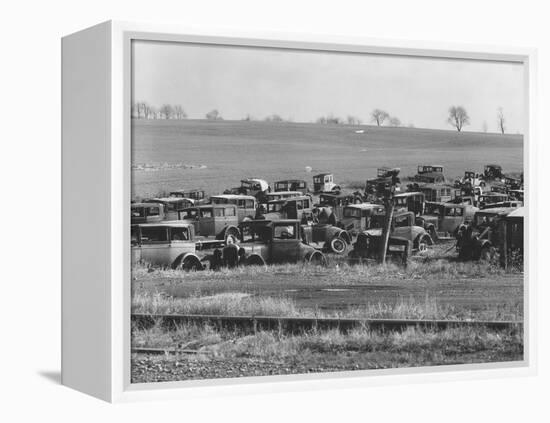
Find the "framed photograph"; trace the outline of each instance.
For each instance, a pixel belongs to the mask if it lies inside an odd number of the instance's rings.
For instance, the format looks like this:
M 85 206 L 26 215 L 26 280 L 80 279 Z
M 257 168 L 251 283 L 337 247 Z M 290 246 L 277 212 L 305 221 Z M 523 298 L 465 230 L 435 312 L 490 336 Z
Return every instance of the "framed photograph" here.
M 532 112 L 534 57 L 533 51 L 502 48 L 272 34 L 233 34 L 135 24 L 108 22 L 63 38 L 63 384 L 110 401 L 266 390 L 311 389 L 329 386 L 528 374 L 536 369 L 532 333 L 535 279 L 529 227 L 534 218 Z

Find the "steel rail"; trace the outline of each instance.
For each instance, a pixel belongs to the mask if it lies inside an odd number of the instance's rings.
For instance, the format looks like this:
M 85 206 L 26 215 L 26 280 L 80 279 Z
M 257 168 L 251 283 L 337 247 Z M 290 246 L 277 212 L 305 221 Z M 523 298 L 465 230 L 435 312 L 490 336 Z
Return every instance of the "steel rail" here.
M 287 333 L 296 333 L 314 330 L 328 330 L 335 329 L 345 332 L 362 327 L 380 331 L 398 331 L 413 327 L 435 330 L 442 330 L 455 327 L 466 327 L 485 328 L 493 330 L 523 330 L 523 322 L 519 321 L 441 320 L 395 319 L 379 319 L 337 318 L 255 316 L 188 315 L 169 314 L 132 314 L 131 319 L 133 324 L 139 327 L 149 327 L 158 324 L 169 329 L 174 329 L 183 324 L 208 324 L 221 329 L 237 330 L 251 332 L 262 330 L 276 330 Z

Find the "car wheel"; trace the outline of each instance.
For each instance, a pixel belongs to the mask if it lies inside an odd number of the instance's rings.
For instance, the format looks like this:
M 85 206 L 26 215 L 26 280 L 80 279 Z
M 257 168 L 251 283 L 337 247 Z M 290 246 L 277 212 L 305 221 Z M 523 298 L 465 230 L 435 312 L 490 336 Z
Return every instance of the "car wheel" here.
M 244 263 L 247 266 L 265 266 L 265 262 L 258 256 L 257 256 L 254 255 L 247 258 Z
M 490 262 L 494 259 L 496 251 L 494 247 L 492 246 L 485 246 L 481 249 L 480 258 L 481 261 Z
M 193 257 L 189 257 L 189 258 L 184 259 L 181 265 L 181 269 L 185 271 L 197 271 L 202 270 L 205 268 L 204 267 L 197 258 Z
M 345 253 L 347 248 L 347 244 L 344 239 L 341 238 L 341 237 L 337 237 L 333 239 L 332 240 L 330 244 L 331 251 L 332 251 L 337 254 L 343 254 Z
M 309 264 L 316 266 L 326 266 L 327 264 L 326 258 L 321 252 L 315 251 L 309 259 Z
M 437 233 L 434 227 L 433 226 L 428 229 L 428 232 L 434 242 L 435 241 L 438 239 Z

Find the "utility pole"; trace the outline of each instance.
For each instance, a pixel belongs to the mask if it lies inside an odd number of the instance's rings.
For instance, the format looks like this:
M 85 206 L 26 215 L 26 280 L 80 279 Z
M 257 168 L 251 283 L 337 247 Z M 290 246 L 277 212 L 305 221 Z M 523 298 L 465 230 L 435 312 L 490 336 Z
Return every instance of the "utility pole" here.
M 391 226 L 393 218 L 394 206 L 394 196 L 396 184 L 400 182 L 398 175 L 401 170 L 397 168 L 392 170 L 385 178 L 381 178 L 378 184 L 378 192 L 383 192 L 383 201 L 385 208 L 385 215 L 384 224 L 382 232 L 381 247 L 380 255 L 380 264 L 385 265 L 390 233 L 391 231 Z

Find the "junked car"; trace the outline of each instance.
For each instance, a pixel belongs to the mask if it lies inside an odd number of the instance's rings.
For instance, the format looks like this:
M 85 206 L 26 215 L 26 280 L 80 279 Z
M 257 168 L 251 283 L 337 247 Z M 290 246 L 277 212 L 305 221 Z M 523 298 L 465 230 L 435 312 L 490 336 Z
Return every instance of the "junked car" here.
M 164 198 L 155 198 L 147 199 L 142 202 L 147 203 L 159 203 L 164 205 L 165 220 L 174 220 L 178 219 L 178 212 L 186 208 L 194 206 L 194 200 L 189 199 L 185 198 L 171 197 L 166 197 Z
M 404 210 L 413 212 L 415 215 L 419 215 L 423 214 L 424 210 L 425 198 L 425 194 L 421 192 L 406 192 L 402 193 L 394 194 L 394 207 L 398 210 Z
M 206 203 L 206 199 L 205 190 L 193 189 L 187 190 L 183 189 L 181 190 L 177 190 L 170 192 L 170 196 L 172 197 L 185 198 L 190 199 L 194 201 L 194 205 L 198 205 Z
M 384 206 L 379 204 L 365 203 L 359 204 L 351 204 L 343 208 L 343 216 L 338 225 L 349 232 L 352 236 L 356 236 L 361 232 L 369 228 L 370 226 L 371 217 L 375 214 L 382 214 L 384 211 Z
M 169 267 L 173 269 L 194 270 L 202 270 L 203 268 L 201 261 L 196 251 L 196 242 L 194 234 L 194 227 L 192 224 L 180 222 L 162 222 L 158 223 L 137 224 L 131 226 L 131 250 L 132 264 L 143 263 L 154 266 Z
M 232 204 L 237 206 L 237 215 L 239 223 L 245 220 L 249 220 L 254 219 L 258 205 L 257 199 L 253 196 L 249 195 L 227 194 L 211 196 L 210 199 L 211 204 Z
M 256 198 L 258 202 L 263 203 L 265 202 L 265 195 L 271 190 L 267 181 L 257 178 L 248 178 L 241 180 L 241 185 L 238 187 L 232 188 L 225 191 L 224 194 L 228 194 L 245 195 L 252 196 Z
M 313 220 L 313 208 L 311 196 L 300 195 L 295 197 L 284 199 L 269 201 L 266 206 L 265 213 L 260 213 L 256 216 L 268 220 L 295 219 L 305 222 Z
M 466 204 L 443 203 L 433 202 L 426 202 L 425 207 L 425 213 L 421 216 L 417 217 L 416 224 L 425 228 L 434 240 L 441 239 L 451 239 L 459 227 L 463 224 L 472 220 L 474 215 L 479 209 L 476 207 Z
M 407 240 L 412 243 L 412 248 L 416 250 L 424 250 L 429 246 L 433 245 L 433 240 L 429 233 L 422 227 L 416 224 L 414 213 L 406 211 L 396 211 L 393 215 L 390 230 L 390 236 Z M 371 227 L 365 231 L 361 232 L 358 237 L 362 234 L 372 237 L 381 237 L 383 233 L 383 229 L 386 218 L 385 214 L 374 214 L 371 218 Z
M 322 173 L 317 175 L 313 176 L 313 185 L 314 193 L 318 193 L 334 191 L 340 191 L 340 186 L 334 183 L 334 177 L 332 173 Z
M 236 242 L 239 236 L 237 206 L 230 204 L 212 204 L 210 205 L 203 205 L 182 210 L 178 214 L 178 220 L 193 225 L 196 238 L 205 245 L 200 248 L 206 248 L 211 240 L 223 240 L 229 243 Z
M 165 220 L 164 205 L 159 203 L 131 203 L 131 224 L 146 223 L 156 223 Z
M 303 242 L 301 226 L 299 220 L 280 220 L 276 221 L 264 220 L 245 221 L 241 225 L 241 238 L 238 243 L 223 248 L 222 255 L 224 262 L 231 266 L 241 263 L 247 265 L 261 265 L 285 263 L 308 263 L 320 265 L 326 265 L 326 258 L 322 252 Z
M 268 204 L 271 201 L 278 200 L 282 200 L 295 197 L 299 197 L 304 195 L 302 192 L 298 191 L 276 191 L 266 194 L 266 200 Z
M 291 179 L 289 180 L 284 180 L 278 181 L 274 183 L 274 192 L 287 191 L 298 191 L 304 194 L 308 194 L 308 188 L 306 180 Z
M 518 209 L 508 208 L 495 208 L 476 212 L 472 221 L 468 224 L 461 225 L 456 235 L 458 255 L 460 260 L 481 260 L 490 261 L 494 259 L 500 245 L 502 244 L 504 235 L 501 230 L 500 222 L 507 216 Z

